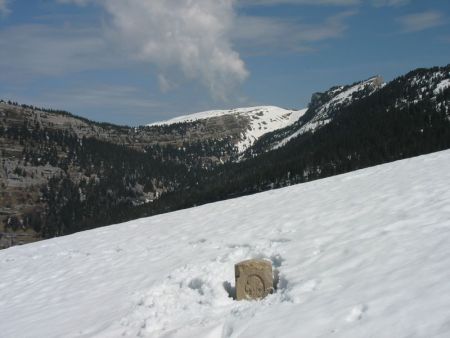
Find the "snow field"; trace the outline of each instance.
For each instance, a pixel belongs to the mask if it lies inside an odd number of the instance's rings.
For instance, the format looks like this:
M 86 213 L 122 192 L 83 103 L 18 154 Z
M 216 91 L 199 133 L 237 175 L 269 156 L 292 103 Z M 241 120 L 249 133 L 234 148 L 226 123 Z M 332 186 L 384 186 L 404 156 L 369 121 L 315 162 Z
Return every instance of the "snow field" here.
M 450 332 L 450 183 L 450 151 L 445 151 L 295 186 L 84 232 L 73 235 L 0 251 L 0 333 L 1 338 L 32 337 L 191 337 L 396 337 L 448 337 Z M 270 259 L 278 275 L 278 291 L 261 301 L 234 301 L 230 296 L 234 283 L 234 263 L 254 257 Z

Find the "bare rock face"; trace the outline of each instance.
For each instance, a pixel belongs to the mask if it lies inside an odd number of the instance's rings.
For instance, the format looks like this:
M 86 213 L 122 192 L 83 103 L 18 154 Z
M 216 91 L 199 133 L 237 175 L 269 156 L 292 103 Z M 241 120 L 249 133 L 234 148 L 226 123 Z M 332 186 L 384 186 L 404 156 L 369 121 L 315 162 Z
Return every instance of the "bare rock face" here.
M 251 259 L 239 263 L 235 265 L 236 291 L 236 300 L 250 300 L 261 299 L 265 297 L 271 292 L 272 294 L 273 288 L 272 265 L 270 261 L 259 259 Z

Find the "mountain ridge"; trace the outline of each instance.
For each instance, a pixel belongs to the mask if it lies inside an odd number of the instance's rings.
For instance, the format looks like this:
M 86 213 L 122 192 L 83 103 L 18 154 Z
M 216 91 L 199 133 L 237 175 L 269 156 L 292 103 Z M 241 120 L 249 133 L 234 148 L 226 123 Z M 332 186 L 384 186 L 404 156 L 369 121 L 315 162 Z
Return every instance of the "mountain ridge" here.
M 450 148 L 450 89 L 447 85 L 450 75 L 450 66 L 425 69 L 417 69 L 384 85 L 360 86 L 364 81 L 351 85 L 334 87 L 320 95 L 315 95 L 306 113 L 293 123 L 287 117 L 282 123 L 291 123 L 287 127 L 263 134 L 241 153 L 236 145 L 243 140 L 242 132 L 251 122 L 249 116 L 219 116 L 204 120 L 147 127 L 130 128 L 98 123 L 90 125 L 88 121 L 52 111 L 37 113 L 33 107 L 0 103 L 0 151 L 1 159 L 0 182 L 2 189 L 0 196 L 0 234 L 28 234 L 39 238 L 57 236 L 141 217 L 157 214 L 317 179 L 404 158 Z M 274 144 L 294 134 L 307 124 L 330 120 L 300 133 L 278 148 L 273 149 Z M 343 95 L 325 110 L 320 109 L 338 95 L 350 91 L 353 95 Z M 255 125 L 261 124 L 259 119 L 252 119 Z
M 200 112 L 173 118 L 165 121 L 156 122 L 146 125 L 150 127 L 155 126 L 169 125 L 181 123 L 187 124 L 194 123 L 197 121 L 218 119 L 226 117 L 242 117 L 248 121 L 248 124 L 242 128 L 241 134 L 236 145 L 240 154 L 249 148 L 263 136 L 268 133 L 287 127 L 297 122 L 299 118 L 305 114 L 306 109 L 294 110 L 289 110 L 275 106 L 256 106 L 250 107 L 235 108 L 227 110 L 215 110 Z
M 288 126 L 264 135 L 261 139 L 256 142 L 256 146 L 248 151 L 246 155 L 248 157 L 258 155 L 261 151 L 265 152 L 282 147 L 295 138 L 307 132 L 313 132 L 329 123 L 337 110 L 358 100 L 371 95 L 379 89 L 386 85 L 381 77 L 377 75 L 365 80 L 361 81 L 345 86 L 334 86 L 325 92 L 321 93 L 313 93 L 310 103 L 304 115 L 299 118 L 292 126 Z

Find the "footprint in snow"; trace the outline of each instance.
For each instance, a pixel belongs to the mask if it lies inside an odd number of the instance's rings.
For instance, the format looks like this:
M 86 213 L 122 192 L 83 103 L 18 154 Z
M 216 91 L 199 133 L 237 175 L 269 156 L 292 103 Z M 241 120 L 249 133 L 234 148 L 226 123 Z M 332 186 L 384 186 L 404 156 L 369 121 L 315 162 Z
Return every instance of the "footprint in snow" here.
M 272 260 L 272 264 L 274 268 L 280 268 L 285 260 L 282 256 L 278 254 L 275 254 L 271 256 L 270 257 L 271 262 Z
M 286 243 L 291 242 L 291 239 L 285 238 L 274 238 L 276 239 L 271 239 L 270 242 L 274 244 L 282 244 Z
M 193 247 L 198 247 L 196 246 L 201 245 L 207 242 L 208 241 L 204 238 L 200 238 L 200 239 L 194 241 L 190 241 L 189 244 L 190 245 Z
M 352 308 L 352 309 L 346 318 L 346 321 L 349 322 L 353 322 L 361 320 L 368 309 L 368 306 L 365 304 L 361 304 Z
M 321 282 L 315 279 L 311 279 L 302 283 L 299 288 L 301 292 L 310 292 L 315 291 L 320 283 Z

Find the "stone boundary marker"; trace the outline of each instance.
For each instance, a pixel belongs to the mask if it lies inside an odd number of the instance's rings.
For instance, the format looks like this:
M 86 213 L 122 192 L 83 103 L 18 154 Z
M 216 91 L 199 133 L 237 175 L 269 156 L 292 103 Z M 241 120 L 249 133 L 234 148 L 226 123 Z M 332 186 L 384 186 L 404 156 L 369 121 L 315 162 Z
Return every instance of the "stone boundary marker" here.
M 235 264 L 236 300 L 252 300 L 261 299 L 267 296 L 268 294 L 273 292 L 273 286 L 272 265 L 270 261 L 259 259 L 251 259 Z

